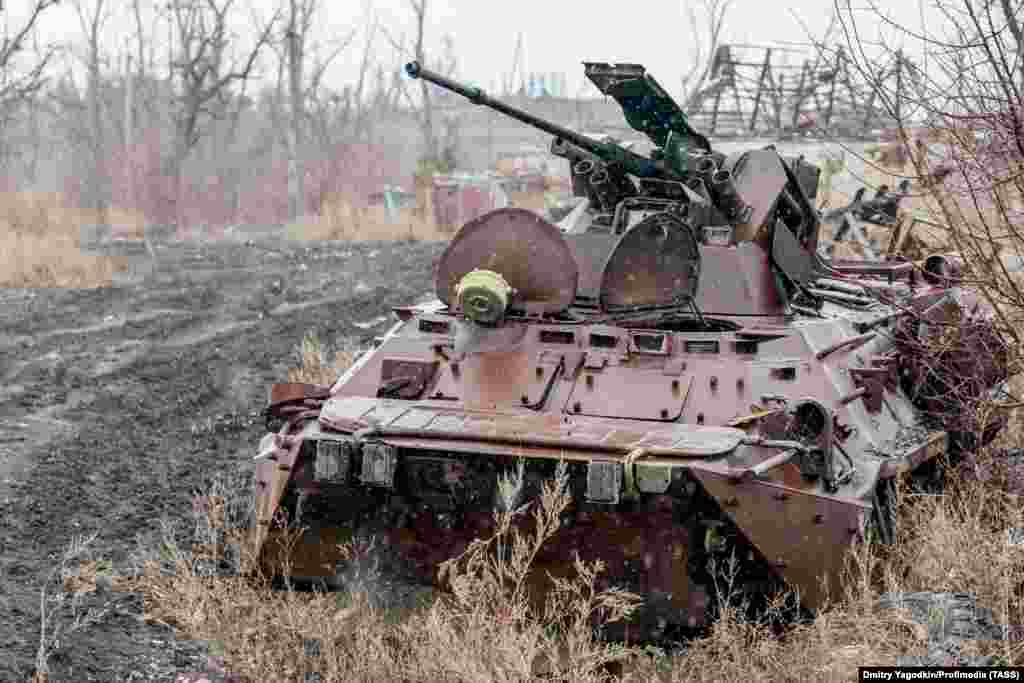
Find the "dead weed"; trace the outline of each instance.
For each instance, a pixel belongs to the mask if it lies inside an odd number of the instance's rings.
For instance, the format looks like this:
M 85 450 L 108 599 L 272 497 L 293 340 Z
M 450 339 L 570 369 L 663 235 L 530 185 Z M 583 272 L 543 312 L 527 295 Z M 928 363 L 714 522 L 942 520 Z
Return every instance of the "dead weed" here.
M 83 224 L 97 222 L 96 217 L 88 212 L 67 207 L 59 194 L 13 193 L 0 193 L 0 287 L 65 287 L 86 288 L 111 286 L 113 274 L 127 269 L 127 260 L 120 257 L 96 256 L 82 253 L 79 242 L 79 231 Z

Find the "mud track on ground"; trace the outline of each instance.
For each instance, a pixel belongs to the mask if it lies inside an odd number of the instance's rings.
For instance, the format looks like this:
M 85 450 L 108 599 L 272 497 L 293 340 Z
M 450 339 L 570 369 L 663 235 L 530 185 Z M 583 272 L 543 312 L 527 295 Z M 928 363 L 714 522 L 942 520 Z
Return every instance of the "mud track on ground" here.
M 314 330 L 330 349 L 341 343 L 368 342 L 387 328 L 389 307 L 414 302 L 431 289 L 431 269 L 442 243 L 308 244 L 271 242 L 174 245 L 160 249 L 157 271 L 99 290 L 0 290 L 0 618 L 0 681 L 25 681 L 31 675 L 39 631 L 39 587 L 72 536 L 100 531 L 95 549 L 118 567 L 126 566 L 137 543 L 156 538 L 162 518 L 187 521 L 192 491 L 203 489 L 215 475 L 246 470 L 263 429 L 260 414 L 270 383 L 285 380 L 288 369 L 297 366 L 297 347 L 305 331 Z M 137 596 L 106 593 L 116 608 L 100 622 L 72 635 L 51 660 L 51 681 L 174 681 L 179 673 L 200 671 L 206 652 L 201 644 L 178 641 L 169 629 L 143 622 Z M 262 296 L 267 281 L 277 275 L 285 277 L 285 292 L 277 298 Z

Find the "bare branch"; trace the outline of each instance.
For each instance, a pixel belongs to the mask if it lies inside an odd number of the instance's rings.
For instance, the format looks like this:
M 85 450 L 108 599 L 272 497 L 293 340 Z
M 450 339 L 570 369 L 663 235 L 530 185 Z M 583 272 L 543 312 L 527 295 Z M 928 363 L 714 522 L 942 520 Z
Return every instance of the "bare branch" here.
M 15 64 L 19 55 L 26 51 L 28 38 L 36 28 L 42 13 L 58 3 L 58 0 L 36 0 L 23 24 L 0 40 L 0 108 L 5 112 L 13 105 L 37 93 L 45 83 L 44 72 L 57 51 L 52 46 L 45 48 L 43 54 L 39 55 L 34 63 L 21 73 L 16 73 Z
M 682 81 L 684 101 L 690 111 L 694 109 L 699 100 L 701 90 L 711 73 L 727 15 L 733 0 L 700 0 L 700 8 L 704 23 L 702 27 L 692 4 L 686 6 L 692 39 L 691 43 L 696 51 L 692 65 L 684 75 Z

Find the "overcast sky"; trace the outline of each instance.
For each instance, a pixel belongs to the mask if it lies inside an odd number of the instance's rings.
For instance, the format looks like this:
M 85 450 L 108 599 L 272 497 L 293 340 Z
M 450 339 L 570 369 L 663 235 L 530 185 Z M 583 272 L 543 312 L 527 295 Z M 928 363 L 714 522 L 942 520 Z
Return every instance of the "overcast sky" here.
M 429 0 L 428 45 L 439 53 L 442 34 L 451 33 L 459 61 L 459 77 L 489 89 L 511 69 L 518 33 L 523 33 L 525 71 L 565 73 L 570 94 L 576 94 L 584 83 L 580 61 L 641 62 L 668 89 L 678 96 L 679 80 L 691 61 L 690 30 L 682 0 L 636 0 L 604 3 L 591 0 Z M 761 44 L 778 41 L 807 41 L 807 34 L 800 22 L 816 37 L 824 34 L 832 13 L 832 0 L 733 0 L 723 37 L 723 41 Z M 361 39 L 367 15 L 373 12 L 394 35 L 413 36 L 414 24 L 407 0 L 323 0 L 317 38 L 326 44 L 356 28 Z M 78 40 L 81 33 L 71 0 L 65 0 L 41 22 L 42 40 Z M 115 10 L 108 30 L 107 48 L 112 54 L 123 52 L 124 41 L 132 35 L 128 0 L 105 0 Z M 872 2 L 884 6 L 884 12 L 898 23 L 919 28 L 922 19 L 921 0 L 853 0 L 865 7 Z M 357 75 L 361 47 L 358 40 L 335 62 L 328 79 L 331 86 L 340 86 Z M 240 8 L 252 7 L 266 15 L 282 0 L 236 0 Z M 398 61 L 388 42 L 378 35 L 377 54 L 389 65 Z M 9 15 L 15 16 L 31 0 L 5 0 Z M 873 32 L 872 23 L 865 15 L 864 28 Z M 96 0 L 79 0 L 89 6 Z M 159 34 L 166 37 L 166 25 Z M 244 23 L 237 28 L 244 33 Z

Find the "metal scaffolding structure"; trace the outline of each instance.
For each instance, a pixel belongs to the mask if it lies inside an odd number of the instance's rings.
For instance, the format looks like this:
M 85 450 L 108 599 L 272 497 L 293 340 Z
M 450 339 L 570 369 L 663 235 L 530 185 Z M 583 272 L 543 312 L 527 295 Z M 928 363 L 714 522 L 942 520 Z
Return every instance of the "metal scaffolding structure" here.
M 708 78 L 703 87 L 689 102 L 688 110 L 694 125 L 710 135 L 792 134 L 807 131 L 850 137 L 866 136 L 872 130 L 892 126 L 895 120 L 879 103 L 874 90 L 866 85 L 856 74 L 845 51 L 840 47 L 825 59 L 821 51 L 782 45 L 724 44 L 717 49 Z M 880 75 L 881 80 L 892 79 L 897 90 L 909 67 L 908 61 L 898 53 Z

